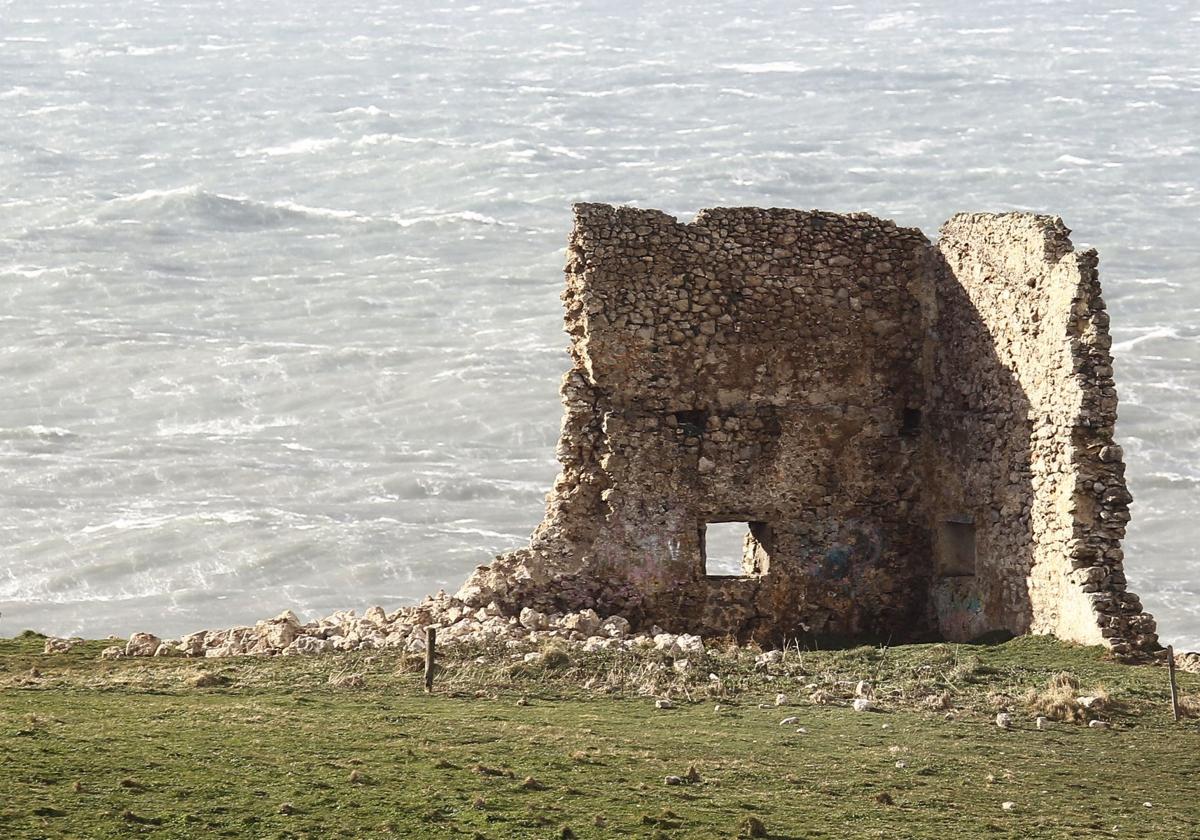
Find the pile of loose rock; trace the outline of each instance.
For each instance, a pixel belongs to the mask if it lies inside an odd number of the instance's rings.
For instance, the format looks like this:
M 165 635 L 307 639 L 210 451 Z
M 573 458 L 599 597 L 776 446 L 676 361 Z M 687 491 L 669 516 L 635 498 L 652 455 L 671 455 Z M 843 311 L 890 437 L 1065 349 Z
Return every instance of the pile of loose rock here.
M 126 644 L 107 647 L 101 655 L 105 658 L 164 656 L 211 658 L 251 655 L 299 655 L 380 649 L 400 649 L 411 653 L 425 650 L 427 628 L 436 628 L 438 646 L 499 641 L 515 649 L 555 639 L 591 651 L 615 648 L 654 648 L 678 657 L 705 650 L 700 636 L 666 633 L 656 626 L 643 633 L 633 632 L 629 621 L 619 615 L 603 618 L 593 610 L 547 614 L 526 607 L 516 616 L 507 615 L 496 605 L 476 609 L 441 591 L 418 604 L 389 613 L 375 605 L 359 617 L 354 610 L 344 610 L 305 624 L 290 610 L 254 625 L 196 632 L 179 639 L 163 639 L 145 632 L 133 633 Z M 68 651 L 73 640 L 51 639 L 46 641 L 46 653 Z
M 1200 652 L 1186 652 L 1188 653 L 1177 654 L 1175 658 L 1177 668 L 1183 671 L 1195 673 L 1200 673 Z

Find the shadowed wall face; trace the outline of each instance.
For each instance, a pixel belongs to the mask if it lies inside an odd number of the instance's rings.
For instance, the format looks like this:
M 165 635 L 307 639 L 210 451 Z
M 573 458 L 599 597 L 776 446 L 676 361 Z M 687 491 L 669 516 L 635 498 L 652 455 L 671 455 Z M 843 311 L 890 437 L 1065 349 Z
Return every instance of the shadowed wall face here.
M 1117 468 L 1106 468 L 1105 500 L 1093 515 L 1093 473 L 1114 417 L 1103 394 L 1085 423 L 1080 407 L 1105 387 L 1103 359 L 1071 344 L 1072 336 L 1099 336 L 1098 287 L 1090 297 L 1088 255 L 1070 255 L 1069 241 L 1048 216 L 955 216 L 935 249 L 919 231 L 867 216 L 745 208 L 706 209 L 687 225 L 659 212 L 588 204 L 576 206 L 564 298 L 573 365 L 563 382 L 564 422 L 557 455 L 563 467 L 531 545 L 478 570 L 459 595 L 471 603 L 568 611 L 588 607 L 673 630 L 777 640 L 798 635 L 908 639 L 936 634 L 961 640 L 992 630 L 1059 632 L 1089 642 L 1103 637 L 1092 592 L 1071 576 L 1072 557 L 1103 558 L 1105 587 L 1118 584 L 1112 561 L 1124 489 Z M 722 566 L 707 550 L 722 523 L 740 523 Z M 1129 642 L 1129 621 L 1107 639 Z
M 947 519 L 964 516 L 975 524 L 980 566 L 972 577 L 939 579 L 933 594 L 940 633 L 952 638 L 968 638 L 993 628 L 1053 634 L 1080 642 L 1111 645 L 1118 653 L 1155 644 L 1153 618 L 1142 613 L 1139 599 L 1126 590 L 1120 541 L 1129 518 L 1122 452 L 1113 443 L 1117 401 L 1112 375 L 1108 318 L 1100 292 L 1095 251 L 1075 252 L 1060 218 L 1027 214 L 959 214 L 943 225 L 938 245 L 936 370 L 931 404 L 933 440 L 929 502 L 933 528 L 944 530 Z

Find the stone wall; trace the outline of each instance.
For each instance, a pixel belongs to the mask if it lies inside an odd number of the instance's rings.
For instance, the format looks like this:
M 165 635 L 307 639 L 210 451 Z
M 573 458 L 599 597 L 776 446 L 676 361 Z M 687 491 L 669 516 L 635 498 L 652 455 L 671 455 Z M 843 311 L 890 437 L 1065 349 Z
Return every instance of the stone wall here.
M 1124 588 L 1118 543 L 1127 515 L 1119 452 L 1110 441 L 1115 402 L 1093 254 L 1073 255 L 1060 221 L 1032 216 L 959 216 L 947 224 L 937 249 L 920 232 L 864 215 L 739 208 L 705 210 L 687 225 L 656 211 L 578 204 L 568 252 L 565 304 L 572 365 L 563 382 L 564 417 L 558 452 L 562 469 L 530 545 L 479 568 L 458 595 L 472 605 L 560 612 L 589 608 L 669 630 L 775 641 L 805 635 L 903 640 L 933 636 L 969 638 L 991 630 L 1050 632 L 1084 641 L 1148 644 L 1153 626 Z M 705 526 L 728 521 L 747 523 L 741 576 L 718 576 L 706 569 Z
M 936 272 L 935 361 L 929 460 L 931 527 L 937 535 L 950 517 L 970 518 L 975 523 L 979 566 L 973 577 L 940 577 L 933 596 L 940 632 L 951 638 L 967 638 L 989 629 L 1044 633 L 1088 643 L 1107 642 L 1121 650 L 1154 645 L 1154 623 L 1125 585 L 1120 544 L 1129 516 L 1121 449 L 1112 443 L 1117 401 L 1112 375 L 1108 318 L 1100 292 L 1095 251 L 1075 252 L 1060 218 L 1027 214 L 961 214 L 944 224 L 938 246 L 941 262 Z

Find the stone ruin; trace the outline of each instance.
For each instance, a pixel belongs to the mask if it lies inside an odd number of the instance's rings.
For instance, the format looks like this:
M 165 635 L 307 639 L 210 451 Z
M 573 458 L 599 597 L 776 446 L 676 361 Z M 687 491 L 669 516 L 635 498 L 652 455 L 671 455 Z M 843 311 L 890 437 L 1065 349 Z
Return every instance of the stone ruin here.
M 992 634 L 1044 633 L 1129 654 L 1158 647 L 1154 621 L 1126 586 L 1120 542 L 1130 515 L 1121 448 L 1112 441 L 1117 408 L 1108 325 L 1094 250 L 1074 252 L 1066 226 L 1056 217 L 1020 213 L 955 215 L 933 245 L 920 231 L 866 215 L 725 207 L 701 211 L 688 225 L 658 211 L 582 203 L 576 207 L 563 296 L 572 365 L 561 386 L 564 415 L 557 455 L 562 468 L 530 544 L 478 568 L 456 596 L 468 606 L 516 614 L 523 608 L 562 613 L 587 609 L 628 618 L 635 626 L 777 644 L 788 639 L 969 640 Z M 705 547 L 709 528 L 732 521 L 744 529 L 739 574 L 721 574 Z

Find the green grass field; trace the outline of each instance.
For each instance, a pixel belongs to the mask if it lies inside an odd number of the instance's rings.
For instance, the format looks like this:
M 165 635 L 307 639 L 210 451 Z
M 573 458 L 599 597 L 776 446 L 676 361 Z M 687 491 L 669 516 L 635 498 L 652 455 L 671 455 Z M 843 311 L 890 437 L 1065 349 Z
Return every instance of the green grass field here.
M 535 664 L 514 662 L 510 651 L 475 649 L 445 657 L 433 697 L 423 694 L 417 658 L 393 652 L 265 659 L 100 661 L 101 642 L 87 642 L 67 654 L 41 655 L 42 639 L 27 635 L 0 642 L 0 838 L 197 837 L 297 838 L 366 837 L 606 838 L 611 837 L 942 838 L 972 835 L 1001 838 L 1200 838 L 1200 727 L 1193 718 L 1174 724 L 1167 704 L 1166 669 L 1106 663 L 1098 651 L 1030 637 L 995 646 L 928 645 L 821 652 L 794 651 L 764 672 L 745 651 L 694 657 L 685 670 L 658 653 L 556 653 Z M 1042 690 L 1060 672 L 1069 672 L 1081 693 L 1102 696 L 1105 729 L 1061 722 L 1036 730 L 1028 689 Z M 859 679 L 874 683 L 878 711 L 856 712 L 848 704 Z M 1003 731 L 993 722 L 998 708 L 1011 709 L 1015 727 Z M 1200 679 L 1183 674 L 1184 695 L 1200 694 Z M 653 699 L 667 694 L 675 707 L 657 710 Z

